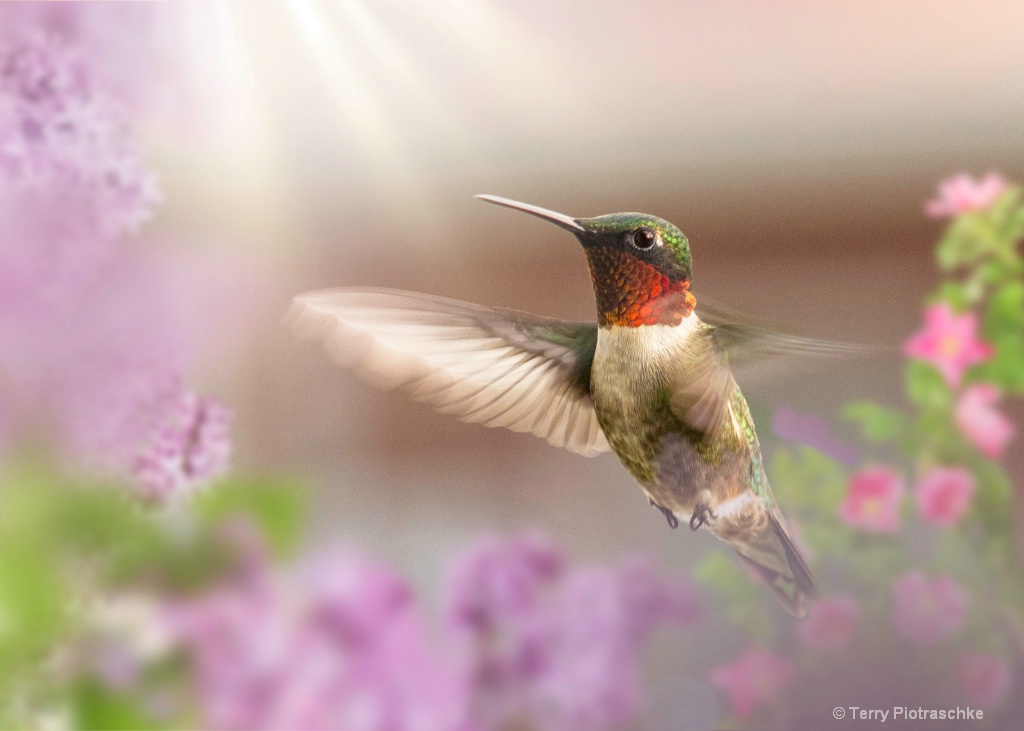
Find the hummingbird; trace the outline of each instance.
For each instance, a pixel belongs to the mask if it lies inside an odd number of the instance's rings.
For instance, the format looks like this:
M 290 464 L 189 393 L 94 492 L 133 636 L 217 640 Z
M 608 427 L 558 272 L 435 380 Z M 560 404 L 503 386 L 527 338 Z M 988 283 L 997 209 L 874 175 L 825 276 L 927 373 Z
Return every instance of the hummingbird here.
M 532 433 L 554 445 L 588 457 L 612 451 L 673 529 L 683 522 L 693 531 L 706 530 L 729 545 L 792 614 L 805 617 L 808 599 L 817 593 L 816 583 L 773 496 L 751 414 L 730 365 L 755 352 L 827 352 L 834 348 L 830 343 L 781 334 L 712 309 L 702 320 L 692 288 L 691 248 L 682 231 L 664 219 L 643 213 L 617 213 L 582 219 L 497 196 L 479 194 L 479 199 L 537 216 L 574 234 L 585 253 L 596 301 L 596 322 L 574 322 L 410 292 L 375 288 L 345 288 L 314 291 L 296 296 L 287 319 L 298 336 L 322 342 L 338 362 L 381 388 L 402 387 L 412 396 L 464 421 Z

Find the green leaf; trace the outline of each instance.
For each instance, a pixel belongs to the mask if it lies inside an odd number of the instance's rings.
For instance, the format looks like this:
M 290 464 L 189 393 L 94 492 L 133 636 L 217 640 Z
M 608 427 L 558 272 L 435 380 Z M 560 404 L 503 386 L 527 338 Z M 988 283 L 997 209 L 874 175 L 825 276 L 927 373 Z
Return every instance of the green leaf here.
M 998 465 L 987 460 L 980 459 L 972 467 L 978 482 L 978 489 L 974 498 L 974 507 L 990 534 L 1006 534 L 1013 530 L 1014 522 L 1013 518 L 1014 508 L 1011 500 L 1013 489 L 1006 475 Z
M 931 410 L 948 408 L 952 402 L 952 394 L 949 387 L 939 371 L 932 364 L 912 358 L 907 364 L 906 377 L 906 391 L 909 400 L 918 407 Z
M 251 519 L 258 525 L 272 550 L 278 555 L 288 555 L 298 546 L 305 513 L 305 493 L 301 485 L 292 481 L 269 478 L 234 478 L 196 497 L 196 512 L 200 519 L 208 525 L 219 524 L 232 518 L 243 517 Z
M 997 343 L 999 339 L 1008 335 L 1020 335 L 1024 330 L 1024 282 L 1018 281 L 1011 281 L 998 288 L 993 294 L 986 309 L 983 321 L 983 333 L 986 339 L 993 343 Z
M 992 383 L 1009 392 L 1024 393 L 1024 333 L 1014 333 L 1004 335 L 994 343 L 995 347 L 995 355 L 990 359 L 970 369 L 970 377 L 973 382 L 983 381 Z
M 157 723 L 150 715 L 144 712 L 137 698 L 124 693 L 118 693 L 106 687 L 93 678 L 85 678 L 73 689 L 72 698 L 77 728 L 86 730 L 123 731 L 165 728 L 162 724 Z
M 908 424 L 907 416 L 903 412 L 881 406 L 869 401 L 860 401 L 847 404 L 843 409 L 842 413 L 844 418 L 857 424 L 865 438 L 870 441 L 879 442 L 888 442 L 898 439 L 904 434 Z
M 958 281 L 945 281 L 940 286 L 936 294 L 936 299 L 942 301 L 949 303 L 952 308 L 957 311 L 963 310 L 969 307 L 970 301 L 966 287 Z

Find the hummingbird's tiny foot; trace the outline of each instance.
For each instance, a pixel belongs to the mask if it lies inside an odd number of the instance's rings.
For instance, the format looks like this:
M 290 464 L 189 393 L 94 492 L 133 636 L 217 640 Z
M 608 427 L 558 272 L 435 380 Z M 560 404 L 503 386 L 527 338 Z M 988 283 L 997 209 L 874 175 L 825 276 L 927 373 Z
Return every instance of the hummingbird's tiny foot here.
M 695 509 L 689 523 L 691 530 L 695 531 L 699 529 L 710 519 L 717 518 L 717 514 L 709 507 L 703 504 L 699 504 Z
M 653 499 L 649 498 L 650 504 L 659 509 L 665 517 L 670 528 L 675 529 L 677 528 L 679 524 L 677 516 L 671 510 L 656 503 Z

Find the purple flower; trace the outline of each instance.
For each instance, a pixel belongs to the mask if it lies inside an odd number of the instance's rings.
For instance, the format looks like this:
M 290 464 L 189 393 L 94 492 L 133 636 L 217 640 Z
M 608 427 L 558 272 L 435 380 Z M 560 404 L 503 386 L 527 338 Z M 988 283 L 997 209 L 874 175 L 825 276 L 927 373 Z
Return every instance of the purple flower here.
M 338 549 L 309 558 L 292 573 L 275 575 L 264 563 L 247 560 L 235 578 L 197 597 L 179 599 L 170 606 L 169 619 L 194 669 L 194 687 L 203 726 L 222 729 L 338 729 L 372 731 L 389 728 L 434 731 L 468 731 L 466 679 L 453 660 L 433 648 L 410 586 L 400 576 L 348 549 Z
M 84 201 L 90 217 L 81 223 L 93 225 L 98 235 L 111 236 L 136 230 L 150 215 L 159 198 L 155 177 L 143 164 L 131 136 L 127 132 L 110 99 L 95 89 L 88 68 L 58 41 L 38 35 L 0 49 L 0 177 L 11 189 L 48 192 L 60 190 L 62 196 L 78 196 Z
M 772 422 L 772 428 L 778 436 L 796 443 L 809 446 L 849 467 L 856 465 L 859 461 L 859 454 L 855 448 L 832 435 L 827 421 L 818 415 L 803 413 L 785 407 L 781 407 L 775 411 Z
M 454 560 L 449 570 L 445 594 L 447 599 L 447 620 L 456 629 L 479 633 L 488 631 L 507 617 L 516 618 L 527 615 L 534 611 L 542 600 L 542 595 L 563 573 L 565 560 L 560 550 L 546 538 L 533 534 L 523 534 L 507 540 L 492 537 L 486 538 L 463 552 Z
M 455 559 L 448 584 L 449 623 L 456 632 L 462 651 L 472 660 L 471 673 L 476 719 L 483 728 L 501 728 L 516 723 L 536 728 L 575 731 L 624 725 L 634 718 L 640 703 L 640 657 L 649 632 L 664 624 L 693 625 L 701 611 L 690 585 L 659 575 L 647 558 L 630 558 L 618 567 L 566 570 L 561 553 L 541 537 L 526 535 L 503 540 L 488 537 Z
M 162 404 L 149 428 L 149 435 L 142 443 L 131 470 L 141 495 L 149 499 L 159 501 L 181 497 L 227 473 L 230 450 L 230 443 L 227 426 L 231 413 L 213 398 L 201 398 L 190 392 L 179 390 L 170 403 Z
M 919 569 L 904 575 L 896 580 L 893 585 L 894 610 L 893 621 L 900 634 L 908 640 L 919 645 L 933 644 L 959 631 L 965 623 L 970 597 L 949 575 L 929 580 Z

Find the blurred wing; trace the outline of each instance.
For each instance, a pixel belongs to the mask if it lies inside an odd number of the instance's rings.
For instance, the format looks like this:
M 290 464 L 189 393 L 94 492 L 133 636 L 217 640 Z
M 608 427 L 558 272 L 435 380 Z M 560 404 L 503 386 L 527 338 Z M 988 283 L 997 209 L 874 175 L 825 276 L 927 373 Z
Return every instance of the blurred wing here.
M 597 340 L 597 324 L 571 323 L 515 311 L 485 307 L 433 296 L 395 290 L 351 288 L 315 291 L 296 296 L 287 319 L 293 331 L 301 338 L 321 341 L 336 360 L 376 386 L 387 389 L 402 387 L 414 398 L 465 421 L 536 434 L 556 446 L 589 456 L 610 450 L 596 418 L 590 394 L 590 371 Z
M 698 314 L 703 322 L 713 328 L 713 335 L 716 345 L 728 355 L 728 363 L 733 366 L 744 366 L 761 362 L 773 356 L 797 356 L 830 357 L 854 356 L 883 352 L 890 349 L 884 347 L 810 338 L 783 332 L 746 315 L 719 307 L 702 304 L 698 306 Z
M 672 411 L 683 423 L 700 432 L 707 432 L 730 418 L 739 430 L 740 414 L 729 413 L 737 387 L 733 374 L 734 369 L 749 373 L 752 369 L 780 356 L 800 356 L 804 363 L 808 357 L 840 357 L 882 352 L 887 349 L 881 347 L 815 339 L 781 332 L 744 315 L 721 308 L 704 305 L 697 306 L 702 323 L 700 337 L 692 349 L 696 367 L 687 371 L 687 382 L 676 386 L 673 392 Z

